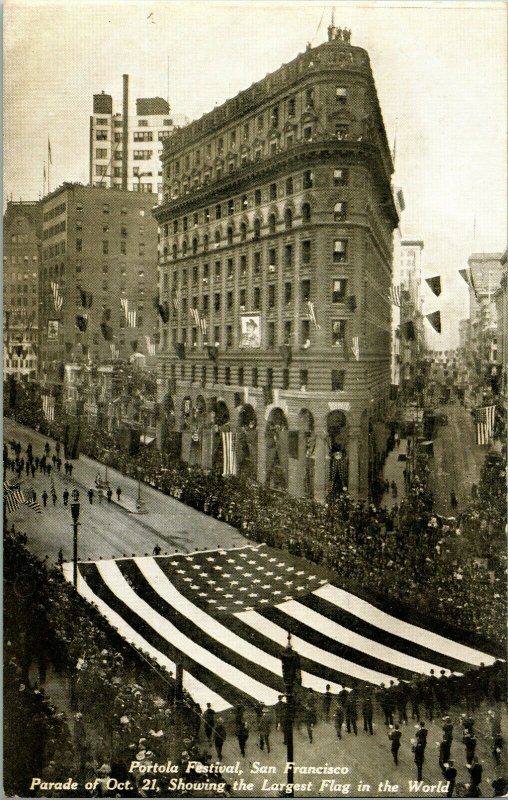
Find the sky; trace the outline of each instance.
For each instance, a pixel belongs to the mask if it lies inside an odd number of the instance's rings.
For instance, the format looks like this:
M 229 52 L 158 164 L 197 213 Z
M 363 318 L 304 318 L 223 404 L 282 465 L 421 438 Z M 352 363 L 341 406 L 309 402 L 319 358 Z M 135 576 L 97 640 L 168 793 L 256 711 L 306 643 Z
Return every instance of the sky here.
M 400 223 L 402 237 L 423 239 L 425 275 L 442 275 L 443 292 L 439 299 L 425 292 L 425 313 L 442 310 L 443 335 L 433 335 L 426 322 L 430 346 L 440 349 L 456 344 L 457 320 L 467 315 L 467 286 L 458 275 L 472 252 L 503 252 L 506 248 L 507 131 L 506 5 L 496 2 L 459 3 L 339 2 L 334 6 L 296 0 L 289 2 L 217 2 L 213 0 L 88 2 L 51 0 L 6 0 L 4 11 L 4 197 L 35 199 L 41 195 L 48 137 L 52 149 L 51 188 L 65 181 L 88 182 L 88 134 L 93 94 L 103 90 L 113 96 L 116 107 L 121 109 L 122 73 L 130 75 L 130 98 L 168 95 L 173 112 L 194 120 L 304 51 L 308 41 L 314 46 L 326 40 L 326 29 L 335 7 L 335 25 L 352 29 L 352 44 L 368 50 L 390 146 L 396 145 L 394 186 L 402 188 L 406 207 Z

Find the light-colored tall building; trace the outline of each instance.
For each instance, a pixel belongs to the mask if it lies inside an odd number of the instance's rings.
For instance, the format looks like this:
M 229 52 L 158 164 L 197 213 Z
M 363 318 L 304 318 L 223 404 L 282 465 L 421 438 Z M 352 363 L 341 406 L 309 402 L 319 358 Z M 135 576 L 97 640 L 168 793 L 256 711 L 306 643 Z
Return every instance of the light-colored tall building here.
M 400 259 L 399 264 L 401 305 L 400 310 L 401 335 L 400 352 L 401 361 L 400 370 L 400 381 L 402 389 L 409 391 L 413 388 L 414 380 L 418 372 L 418 362 L 423 353 L 424 345 L 424 333 L 422 311 L 423 298 L 422 293 L 423 254 L 424 244 L 421 239 L 403 239 L 400 244 Z
M 171 136 L 176 127 L 174 118 L 171 114 L 168 101 L 160 97 L 135 99 L 135 113 L 131 112 L 129 100 L 129 77 L 124 74 L 122 111 L 115 113 L 112 96 L 103 92 L 93 96 L 93 113 L 90 119 L 90 149 L 89 158 L 90 170 L 89 181 L 94 187 L 120 189 L 149 193 L 161 193 L 162 177 L 160 159 L 164 140 Z

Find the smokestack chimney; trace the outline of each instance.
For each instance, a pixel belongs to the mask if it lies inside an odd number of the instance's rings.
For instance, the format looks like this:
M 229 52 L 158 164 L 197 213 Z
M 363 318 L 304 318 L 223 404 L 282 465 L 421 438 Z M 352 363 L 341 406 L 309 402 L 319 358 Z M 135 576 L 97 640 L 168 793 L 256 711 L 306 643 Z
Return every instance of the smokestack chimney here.
M 123 75 L 123 105 L 122 148 L 122 189 L 127 190 L 128 174 L 128 146 L 129 142 L 128 137 L 128 120 L 129 104 L 128 100 L 129 80 L 129 76 L 126 74 Z

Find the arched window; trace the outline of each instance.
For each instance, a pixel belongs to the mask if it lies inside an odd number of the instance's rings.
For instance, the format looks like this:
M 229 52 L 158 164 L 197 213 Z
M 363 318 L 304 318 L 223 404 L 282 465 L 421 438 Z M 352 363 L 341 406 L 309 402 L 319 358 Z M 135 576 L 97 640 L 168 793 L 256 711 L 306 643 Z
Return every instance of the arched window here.
M 286 230 L 287 230 L 292 228 L 293 220 L 293 216 L 292 211 L 289 207 L 285 210 L 284 217 L 285 226 Z
M 217 248 L 220 246 L 221 238 L 221 234 L 219 229 L 218 228 L 215 232 L 214 241 L 215 239 L 215 248 Z
M 261 234 L 261 222 L 259 218 L 255 218 L 254 223 L 253 230 L 254 228 L 253 237 L 255 240 L 259 239 Z
M 293 194 L 293 179 L 294 178 L 290 177 L 286 179 L 286 195 L 289 195 Z
M 247 233 L 247 226 L 245 222 L 242 222 L 240 226 L 240 237 L 242 242 L 246 241 Z
M 274 213 L 273 213 L 269 215 L 268 223 L 269 227 L 269 233 L 271 234 L 275 234 L 276 230 L 276 217 Z
M 311 207 L 309 203 L 304 203 L 302 206 L 302 220 L 304 224 L 312 222 L 311 221 Z
M 187 255 L 188 246 L 186 241 L 185 239 L 182 243 L 182 255 L 185 256 Z
M 230 225 L 227 230 L 227 242 L 230 247 L 233 243 L 233 229 Z
M 169 249 L 167 245 L 165 245 L 163 251 L 164 259 L 166 259 L 167 258 L 169 253 Z
M 196 255 L 198 248 L 198 240 L 195 236 L 192 240 L 192 251 L 193 255 Z
M 203 238 L 203 249 L 205 252 L 208 251 L 209 245 L 209 235 L 207 234 L 205 234 Z
M 175 242 L 172 247 L 172 256 L 176 261 L 177 255 L 177 246 Z

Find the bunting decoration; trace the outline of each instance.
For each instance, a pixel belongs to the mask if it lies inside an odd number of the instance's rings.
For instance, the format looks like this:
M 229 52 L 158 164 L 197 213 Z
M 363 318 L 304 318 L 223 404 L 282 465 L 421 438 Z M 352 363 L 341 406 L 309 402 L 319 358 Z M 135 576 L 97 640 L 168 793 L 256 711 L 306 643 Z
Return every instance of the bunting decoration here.
M 475 410 L 476 438 L 476 443 L 479 445 L 487 445 L 490 439 L 493 435 L 495 415 L 495 405 L 482 407 Z
M 360 357 L 359 337 L 357 336 L 353 336 L 352 339 L 352 348 L 351 348 L 356 361 L 359 361 Z
M 105 323 L 104 321 L 100 326 L 101 331 L 104 339 L 107 341 L 111 342 L 113 339 L 113 328 Z
M 230 431 L 223 431 L 222 434 L 223 458 L 223 476 L 232 475 L 236 475 L 237 471 L 236 446 L 237 433 Z
M 81 304 L 83 308 L 88 309 L 92 307 L 93 299 L 93 294 L 89 292 L 85 291 L 80 288 L 80 294 Z
M 440 276 L 436 276 L 425 279 L 429 287 L 434 294 L 434 295 L 439 296 L 442 290 L 441 287 L 441 280 Z
M 132 328 L 137 328 L 137 311 L 129 309 L 129 301 L 125 298 L 121 298 L 120 301 L 122 308 L 124 312 L 127 325 L 127 327 Z
M 390 300 L 393 305 L 400 307 L 400 284 L 390 286 Z
M 427 315 L 426 314 L 426 318 L 429 322 L 432 327 L 436 332 L 441 333 L 441 318 L 439 310 Z
M 55 282 L 51 282 L 51 287 L 53 298 L 53 302 L 55 310 L 58 314 L 61 310 L 63 305 L 63 298 L 60 293 L 59 283 Z
M 310 299 L 307 303 L 309 314 L 310 319 L 314 326 L 316 330 L 320 329 L 322 327 L 318 324 L 315 311 L 314 304 Z
M 76 325 L 80 332 L 86 332 L 88 323 L 88 317 L 87 313 L 82 315 L 77 315 L 76 318 Z

